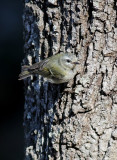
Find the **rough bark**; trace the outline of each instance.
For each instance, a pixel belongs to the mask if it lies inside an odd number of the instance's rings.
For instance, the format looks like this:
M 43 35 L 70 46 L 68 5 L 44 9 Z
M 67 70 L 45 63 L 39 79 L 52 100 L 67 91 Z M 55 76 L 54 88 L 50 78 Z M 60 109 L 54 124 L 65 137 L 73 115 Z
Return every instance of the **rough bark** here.
M 30 65 L 56 53 L 61 52 L 70 52 L 77 55 L 77 56 L 80 61 L 78 68 L 79 73 L 76 76 L 73 81 L 72 81 L 66 85 L 54 85 L 47 82 L 41 77 L 36 76 L 29 78 L 24 81 L 25 85 L 25 107 L 24 118 L 25 140 L 25 146 L 26 160 L 57 160 L 61 159 L 66 160 L 117 160 L 117 58 L 117 5 L 116 0 L 61 0 L 25 0 L 25 4 L 23 16 L 24 26 L 24 39 L 25 43 L 24 48 L 26 55 L 22 63 Z

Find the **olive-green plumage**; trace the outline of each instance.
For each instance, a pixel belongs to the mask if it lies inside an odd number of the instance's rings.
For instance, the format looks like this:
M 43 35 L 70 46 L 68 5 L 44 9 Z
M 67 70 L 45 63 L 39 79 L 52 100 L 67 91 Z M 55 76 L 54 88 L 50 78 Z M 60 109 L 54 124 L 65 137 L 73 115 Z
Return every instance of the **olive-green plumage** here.
M 72 54 L 68 54 L 62 53 L 61 54 L 57 54 L 45 59 L 40 62 L 36 63 L 31 66 L 22 66 L 22 71 L 20 75 L 19 76 L 19 80 L 25 79 L 26 78 L 32 75 L 37 74 L 41 75 L 46 78 L 49 82 L 58 84 L 61 83 L 67 82 L 75 76 L 76 72 L 76 64 L 78 64 L 76 56 Z

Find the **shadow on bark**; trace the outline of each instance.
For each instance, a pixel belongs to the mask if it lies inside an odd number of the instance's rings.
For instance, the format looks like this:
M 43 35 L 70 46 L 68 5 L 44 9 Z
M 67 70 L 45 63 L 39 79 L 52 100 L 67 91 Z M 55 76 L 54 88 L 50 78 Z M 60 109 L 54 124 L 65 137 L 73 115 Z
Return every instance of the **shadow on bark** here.
M 24 119 L 25 145 L 26 150 L 27 148 L 27 152 L 31 152 L 31 149 L 35 150 L 35 151 L 34 155 L 37 156 L 38 155 L 37 159 L 48 159 L 48 155 L 54 155 L 54 151 L 56 155 L 56 151 L 51 149 L 52 143 L 51 145 L 52 140 L 50 139 L 54 138 L 49 135 L 51 131 L 51 126 L 53 123 L 53 119 L 55 112 L 56 114 L 56 109 L 55 105 L 57 101 L 61 99 L 62 95 L 62 93 L 67 84 L 62 84 L 58 85 L 47 83 L 49 82 L 44 82 L 43 78 L 41 77 L 38 78 L 38 76 L 34 76 L 25 80 L 24 79 L 25 89 L 25 106 Z M 38 26 L 36 23 L 37 19 L 37 17 L 33 12 L 33 11 L 30 6 L 26 6 L 25 10 L 25 14 L 29 14 L 28 15 L 29 20 L 25 20 L 27 21 L 27 28 L 28 34 L 25 29 L 24 33 L 25 31 L 24 39 L 25 37 L 25 47 L 26 52 L 28 51 L 27 55 L 26 53 L 26 58 L 24 59 L 23 64 L 28 65 L 30 65 L 28 63 L 32 64 L 38 61 L 39 57 L 38 58 L 39 54 L 38 52 L 40 47 L 41 47 L 42 53 L 40 56 L 40 59 L 44 59 L 45 56 L 44 53 L 45 52 L 44 43 L 40 46 L 40 35 L 39 31 Z M 46 39 L 47 37 L 50 45 L 50 48 L 52 48 L 51 37 L 46 35 Z M 32 157 L 30 154 L 26 156 L 26 159 L 32 159 Z M 49 57 L 52 53 L 52 50 L 49 50 L 48 56 L 49 54 Z M 27 36 L 32 36 L 30 41 L 26 41 L 30 38 Z M 47 16 L 44 21 L 44 23 L 47 19 Z M 61 122 L 57 122 L 55 123 L 59 123 Z M 32 27 L 33 31 L 31 29 Z M 36 50 L 33 49 L 36 48 Z

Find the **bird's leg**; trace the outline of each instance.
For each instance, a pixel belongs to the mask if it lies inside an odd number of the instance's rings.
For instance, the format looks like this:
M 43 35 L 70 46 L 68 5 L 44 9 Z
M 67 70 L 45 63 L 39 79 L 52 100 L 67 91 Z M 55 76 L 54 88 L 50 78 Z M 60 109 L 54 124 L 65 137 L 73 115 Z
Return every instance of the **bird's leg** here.
M 73 84 L 74 84 L 73 80 L 70 80 L 65 89 L 64 88 L 64 92 L 67 92 L 73 94 L 71 93 L 75 93 L 75 89 L 73 88 Z

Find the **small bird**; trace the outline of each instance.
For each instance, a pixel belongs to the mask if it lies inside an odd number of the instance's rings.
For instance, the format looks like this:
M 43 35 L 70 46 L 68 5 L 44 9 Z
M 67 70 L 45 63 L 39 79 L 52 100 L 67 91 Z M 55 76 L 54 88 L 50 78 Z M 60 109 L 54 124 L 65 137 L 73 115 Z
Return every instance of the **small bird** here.
M 32 75 L 33 75 L 37 74 L 42 76 L 47 79 L 47 81 L 51 82 L 52 83 L 58 84 L 67 82 L 72 79 L 73 79 L 76 73 L 77 73 L 76 68 L 77 63 L 78 65 L 78 61 L 76 57 L 76 56 L 70 53 L 59 53 L 61 54 L 57 54 L 45 59 L 40 62 L 38 62 L 32 65 L 33 66 L 28 66 L 26 65 L 22 66 L 22 71 L 19 75 L 19 80 L 21 80 L 26 78 Z

